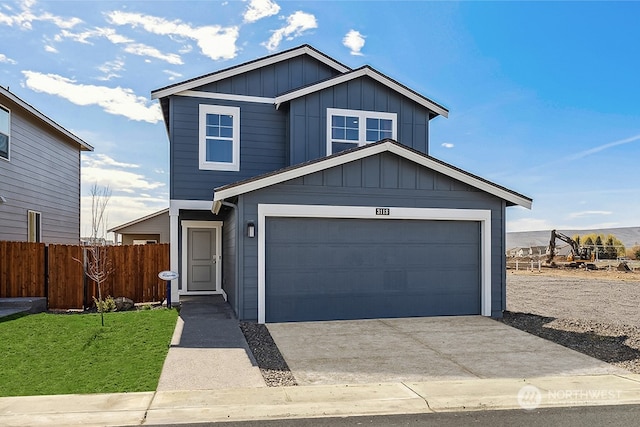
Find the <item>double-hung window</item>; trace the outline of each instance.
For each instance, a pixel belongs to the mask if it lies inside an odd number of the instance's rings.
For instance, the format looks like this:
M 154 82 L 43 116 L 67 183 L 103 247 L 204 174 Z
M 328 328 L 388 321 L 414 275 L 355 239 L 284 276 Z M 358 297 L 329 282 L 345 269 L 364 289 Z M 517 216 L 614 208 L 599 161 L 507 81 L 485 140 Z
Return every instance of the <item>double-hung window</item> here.
M 240 167 L 240 109 L 236 107 L 209 105 L 202 104 L 199 108 L 199 168 L 208 170 L 239 171 Z
M 396 139 L 397 131 L 397 115 L 393 113 L 327 108 L 327 155 L 333 154 L 348 149 L 360 146 L 387 138 Z
M 10 111 L 4 107 L 0 106 L 0 158 L 8 160 L 9 158 L 10 128 Z

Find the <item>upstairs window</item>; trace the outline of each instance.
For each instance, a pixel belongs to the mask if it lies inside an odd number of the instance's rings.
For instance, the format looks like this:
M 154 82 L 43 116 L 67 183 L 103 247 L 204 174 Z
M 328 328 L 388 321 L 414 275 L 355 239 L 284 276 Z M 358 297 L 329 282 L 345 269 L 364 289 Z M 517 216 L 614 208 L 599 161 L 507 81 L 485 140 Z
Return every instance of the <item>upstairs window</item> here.
M 239 171 L 240 161 L 240 131 L 239 127 L 240 119 L 240 109 L 235 107 L 208 105 L 200 105 L 199 112 L 199 168 L 207 170 Z
M 9 110 L 1 106 L 0 107 L 0 158 L 8 160 L 9 158 L 9 150 L 10 128 L 10 114 Z
M 327 111 L 327 155 L 333 154 L 345 150 L 381 140 L 387 138 L 396 139 L 397 131 L 397 115 L 393 113 L 351 110 L 329 108 Z

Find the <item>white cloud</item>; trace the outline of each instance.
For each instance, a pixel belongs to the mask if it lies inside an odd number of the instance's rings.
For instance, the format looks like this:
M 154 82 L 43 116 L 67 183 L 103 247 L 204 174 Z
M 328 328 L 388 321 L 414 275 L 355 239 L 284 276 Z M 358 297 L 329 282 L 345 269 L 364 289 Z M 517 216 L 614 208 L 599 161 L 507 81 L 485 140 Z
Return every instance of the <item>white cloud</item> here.
M 60 28 L 71 28 L 84 21 L 76 17 L 66 18 L 55 15 L 48 12 L 33 12 L 31 8 L 35 5 L 35 1 L 28 0 L 21 3 L 21 12 L 12 14 L 10 14 L 0 12 L 0 24 L 4 24 L 10 26 L 15 26 L 20 27 L 25 30 L 31 30 L 33 21 L 50 22 Z
M 182 74 L 180 73 L 169 70 L 163 70 L 164 73 L 169 75 L 169 80 L 172 81 L 179 77 L 182 77 Z
M 575 212 L 568 215 L 569 218 L 572 219 L 590 216 L 602 216 L 611 215 L 614 213 L 610 211 L 601 211 L 593 210 L 591 211 L 587 211 Z
M 274 31 L 268 41 L 262 44 L 264 46 L 270 51 L 276 50 L 279 46 L 283 38 L 287 37 L 287 40 L 291 40 L 294 38 L 302 35 L 304 31 L 316 28 L 318 27 L 315 16 L 301 11 L 297 11 L 287 18 L 287 25 L 279 29 Z
M 111 167 L 130 168 L 139 168 L 140 165 L 131 163 L 127 163 L 119 162 L 112 158 L 104 154 L 86 153 L 82 160 L 82 167 L 93 168 L 103 168 L 107 166 Z
M 506 225 L 506 231 L 509 232 L 530 231 L 539 230 L 550 230 L 554 228 L 558 228 L 560 227 L 555 227 L 548 221 L 544 219 L 526 218 L 522 218 L 515 220 L 507 220 Z
M 70 39 L 77 42 L 87 44 L 92 44 L 88 39 L 95 38 L 105 38 L 115 44 L 133 43 L 133 40 L 117 33 L 114 29 L 106 27 L 96 27 L 96 28 L 76 33 L 66 30 L 62 30 L 60 34 L 55 37 L 56 41 L 60 41 L 64 38 Z
M 141 43 L 133 43 L 126 46 L 124 50 L 128 53 L 134 54 L 139 56 L 143 56 L 150 57 L 162 60 L 175 65 L 179 65 L 184 64 L 180 56 L 175 54 L 165 54 L 161 52 L 157 49 L 151 46 L 146 45 Z
M 46 52 L 53 53 L 58 53 L 58 51 L 54 46 L 50 45 L 45 45 L 44 48 Z
M 263 18 L 275 15 L 280 11 L 280 6 L 276 3 L 270 0 L 251 0 L 244 14 L 244 21 L 252 23 L 257 21 Z
M 446 143 L 442 143 L 441 146 L 445 148 L 449 149 L 454 147 L 454 144 L 453 143 L 449 143 L 445 142 Z
M 640 135 L 636 135 L 631 137 L 620 140 L 615 141 L 601 145 L 585 151 L 581 152 L 569 157 L 570 160 L 576 160 L 601 151 L 620 145 L 631 143 L 640 140 Z
M 362 56 L 361 50 L 365 44 L 365 37 L 358 31 L 352 29 L 344 36 L 343 41 L 344 46 L 350 49 L 350 55 Z
M 98 80 L 107 81 L 113 78 L 118 78 L 122 76 L 117 73 L 124 70 L 125 62 L 121 59 L 114 59 L 116 60 L 106 62 L 97 68 L 105 75 L 98 78 Z
M 0 63 L 4 63 L 13 65 L 17 63 L 16 61 L 10 58 L 5 55 L 0 53 Z
M 172 36 L 178 36 L 195 40 L 203 54 L 215 60 L 222 59 L 230 59 L 235 57 L 237 53 L 236 42 L 239 35 L 239 31 L 237 26 L 223 27 L 216 25 L 194 27 L 179 20 L 175 20 L 171 21 L 163 18 L 135 13 L 116 11 L 107 13 L 107 17 L 111 23 L 117 25 L 128 25 L 135 28 L 139 26 L 148 32 L 159 35 Z
M 124 116 L 132 120 L 156 123 L 162 120 L 162 115 L 158 104 L 154 104 L 145 98 L 134 94 L 133 90 L 119 87 L 113 88 L 102 86 L 80 84 L 73 80 L 54 74 L 47 74 L 31 71 L 23 71 L 26 86 L 35 91 L 55 95 L 66 99 L 75 104 L 83 106 L 90 105 L 99 105 L 106 113 Z

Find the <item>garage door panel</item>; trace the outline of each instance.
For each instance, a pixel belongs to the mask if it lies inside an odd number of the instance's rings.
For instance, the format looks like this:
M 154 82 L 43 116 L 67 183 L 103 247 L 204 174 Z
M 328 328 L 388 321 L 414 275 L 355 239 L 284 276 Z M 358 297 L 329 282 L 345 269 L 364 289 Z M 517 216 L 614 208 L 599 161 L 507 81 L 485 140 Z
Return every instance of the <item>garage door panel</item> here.
M 267 322 L 298 320 L 317 320 L 467 314 L 480 314 L 479 260 L 480 256 L 480 230 L 478 222 L 446 221 L 330 219 L 306 218 L 268 218 L 266 225 L 265 312 Z

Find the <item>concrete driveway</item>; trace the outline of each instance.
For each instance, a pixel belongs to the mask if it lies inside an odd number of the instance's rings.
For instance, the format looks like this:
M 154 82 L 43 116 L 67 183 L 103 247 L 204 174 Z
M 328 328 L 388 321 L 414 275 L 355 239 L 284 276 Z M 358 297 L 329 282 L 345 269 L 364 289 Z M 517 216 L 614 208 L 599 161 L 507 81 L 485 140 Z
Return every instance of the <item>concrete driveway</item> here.
M 324 384 L 351 384 L 485 378 L 527 378 L 545 376 L 566 376 L 629 373 L 614 366 L 482 316 L 465 316 L 461 317 L 440 317 L 317 322 L 281 323 L 266 325 L 299 385 Z

